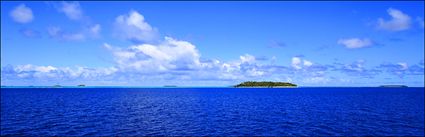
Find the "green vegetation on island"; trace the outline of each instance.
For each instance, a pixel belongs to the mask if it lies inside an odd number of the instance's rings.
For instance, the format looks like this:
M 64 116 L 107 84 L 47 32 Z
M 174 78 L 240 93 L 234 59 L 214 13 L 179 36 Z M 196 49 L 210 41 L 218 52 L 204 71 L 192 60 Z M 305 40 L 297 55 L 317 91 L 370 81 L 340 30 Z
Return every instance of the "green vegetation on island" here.
M 404 88 L 409 86 L 403 85 L 382 85 L 379 87 L 390 88 Z
M 297 85 L 295 84 L 290 83 L 286 82 L 278 82 L 264 81 L 260 82 L 250 81 L 246 81 L 248 82 L 244 82 L 234 86 L 235 87 L 265 87 L 269 88 L 278 87 L 297 87 Z

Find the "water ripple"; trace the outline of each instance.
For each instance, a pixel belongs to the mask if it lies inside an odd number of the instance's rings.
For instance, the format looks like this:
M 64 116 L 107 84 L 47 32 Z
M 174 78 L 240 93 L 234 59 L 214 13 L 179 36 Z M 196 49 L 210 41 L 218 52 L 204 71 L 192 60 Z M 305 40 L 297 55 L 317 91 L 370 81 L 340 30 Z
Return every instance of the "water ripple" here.
M 308 88 L 286 89 L 232 89 L 226 88 L 174 89 L 94 89 L 89 88 L 71 89 L 5 89 L 1 88 L 1 135 L 24 136 L 133 136 L 140 135 L 155 136 L 159 135 L 202 136 L 244 136 L 248 135 L 265 136 L 402 136 L 424 136 L 424 88 L 391 89 L 385 88 Z

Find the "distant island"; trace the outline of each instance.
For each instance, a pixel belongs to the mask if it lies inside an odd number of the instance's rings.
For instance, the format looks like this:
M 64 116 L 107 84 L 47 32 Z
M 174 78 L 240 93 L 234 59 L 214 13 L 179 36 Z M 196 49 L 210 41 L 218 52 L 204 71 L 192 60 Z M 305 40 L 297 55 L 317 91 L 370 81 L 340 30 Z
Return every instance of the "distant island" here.
M 404 88 L 409 86 L 403 85 L 382 85 L 379 87 L 392 88 Z
M 80 85 L 77 86 L 79 87 L 85 87 L 85 85 L 84 84 L 80 84 Z
M 62 86 L 58 84 L 55 85 L 51 87 L 57 88 L 61 88 Z
M 246 81 L 248 82 L 244 82 L 234 86 L 235 87 L 264 87 L 268 88 L 281 87 L 297 87 L 297 85 L 292 83 L 284 82 L 278 82 L 264 81 L 260 82 L 252 81 Z

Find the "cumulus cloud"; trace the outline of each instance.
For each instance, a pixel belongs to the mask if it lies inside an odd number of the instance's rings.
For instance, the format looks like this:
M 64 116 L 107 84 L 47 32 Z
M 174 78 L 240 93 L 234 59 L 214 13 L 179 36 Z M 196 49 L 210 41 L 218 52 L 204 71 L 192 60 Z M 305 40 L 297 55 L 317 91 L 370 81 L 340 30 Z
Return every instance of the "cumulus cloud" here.
M 409 29 L 411 25 L 411 17 L 399 10 L 391 8 L 390 7 L 387 11 L 391 18 L 390 20 L 384 20 L 383 18 L 379 18 L 377 28 L 382 30 L 393 31 L 401 31 Z
M 310 61 L 301 59 L 300 57 L 292 57 L 291 64 L 292 67 L 299 70 L 300 69 L 312 66 L 314 64 Z
M 408 68 L 408 67 L 407 63 L 403 62 L 399 63 L 396 63 L 401 66 L 401 70 L 407 70 Z
M 177 40 L 173 38 L 169 37 L 165 37 L 164 41 L 157 45 L 148 44 L 144 44 L 132 46 L 126 49 L 113 48 L 111 45 L 105 44 L 105 48 L 112 50 L 114 57 L 119 68 L 133 70 L 141 72 L 164 71 L 168 70 L 183 69 L 192 69 L 196 68 L 200 66 L 200 62 L 199 60 L 200 56 L 198 51 L 194 45 L 186 41 Z
M 302 63 L 301 58 L 297 57 L 293 57 L 291 63 L 292 67 L 296 69 L 301 69 L 302 68 L 301 65 L 301 61 Z
M 373 41 L 369 39 L 365 38 L 362 39 L 358 38 L 348 38 L 346 39 L 340 39 L 337 41 L 337 45 L 338 44 L 345 46 L 346 48 L 353 49 L 368 47 L 373 45 Z
M 34 19 L 33 14 L 31 9 L 24 4 L 22 4 L 18 6 L 13 9 L 10 13 L 10 15 L 15 22 L 22 23 L 28 23 L 30 22 Z
M 115 59 L 116 67 L 125 72 L 141 73 L 145 75 L 154 74 L 170 74 L 177 75 L 181 78 L 184 77 L 187 79 L 216 79 L 224 80 L 235 79 L 239 79 L 243 77 L 259 77 L 267 74 L 266 71 L 262 70 L 262 66 L 256 64 L 256 57 L 250 54 L 246 54 L 239 57 L 239 60 L 230 62 L 222 62 L 216 59 L 204 61 L 200 60 L 200 54 L 195 45 L 187 41 L 180 40 L 170 37 L 166 37 L 162 40 L 159 40 L 158 44 L 149 44 L 145 43 L 131 46 L 127 48 L 119 48 L 106 44 L 103 46 L 111 51 Z M 129 14 L 118 16 L 115 22 L 116 28 L 123 32 L 124 36 L 128 39 L 136 43 L 139 43 L 151 40 L 150 36 L 156 36 L 157 31 L 145 21 L 144 16 L 136 11 L 130 11 Z
M 137 73 L 147 75 L 162 75 L 171 74 L 178 77 L 176 78 L 186 78 L 186 80 L 208 80 L 206 79 L 215 80 L 226 80 L 260 77 L 269 74 L 265 66 L 260 65 L 256 63 L 256 57 L 249 54 L 245 54 L 240 56 L 239 60 L 228 62 L 224 62 L 214 59 L 201 61 L 199 52 L 196 48 L 196 46 L 187 41 L 179 40 L 169 37 L 165 37 L 163 41 L 158 44 L 144 44 L 131 46 L 127 48 L 118 48 L 104 43 L 104 47 L 112 52 L 115 60 L 116 66 L 121 72 Z
M 138 12 L 136 11 L 131 11 L 127 14 L 118 16 L 115 20 L 115 27 L 116 33 L 118 36 L 136 43 L 147 42 L 152 41 L 158 37 L 158 34 L 157 29 L 154 28 L 146 22 L 144 16 Z
M 255 60 L 256 62 L 256 58 L 253 56 L 249 54 L 244 54 L 246 55 L 240 56 L 240 59 L 243 64 L 244 63 L 253 63 Z
M 82 19 L 83 15 L 83 12 L 81 8 L 79 3 L 77 2 L 62 2 L 62 6 L 59 9 L 59 11 L 64 13 L 69 19 L 74 20 L 78 20 Z
M 309 67 L 313 65 L 314 64 L 310 61 L 306 60 L 304 60 L 303 65 L 307 67 Z

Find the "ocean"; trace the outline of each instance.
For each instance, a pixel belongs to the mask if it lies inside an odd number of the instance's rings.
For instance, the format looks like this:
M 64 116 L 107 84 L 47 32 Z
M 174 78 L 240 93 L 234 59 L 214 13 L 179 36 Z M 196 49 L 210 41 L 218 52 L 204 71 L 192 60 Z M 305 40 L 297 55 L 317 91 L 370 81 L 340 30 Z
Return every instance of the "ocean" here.
M 424 88 L 303 88 L 298 88 L 1 88 L 1 135 L 46 136 L 118 136 L 151 135 L 202 136 L 206 135 L 215 136 L 241 136 L 245 135 L 260 136 L 362 136 L 366 135 L 377 136 L 424 136 Z

